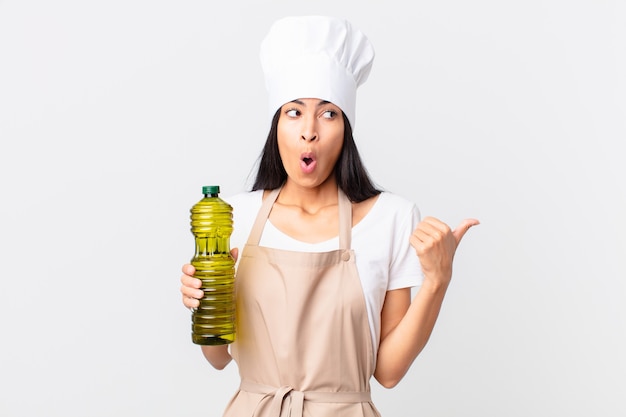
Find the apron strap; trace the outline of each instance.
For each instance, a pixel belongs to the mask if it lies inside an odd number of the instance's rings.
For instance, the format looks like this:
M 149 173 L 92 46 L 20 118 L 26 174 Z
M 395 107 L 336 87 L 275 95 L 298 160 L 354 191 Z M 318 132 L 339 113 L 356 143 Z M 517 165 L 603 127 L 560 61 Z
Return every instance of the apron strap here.
M 261 207 L 258 213 L 254 224 L 251 230 L 250 234 L 248 238 L 247 244 L 250 245 L 258 246 L 263 230 L 265 223 L 268 218 L 273 205 L 277 198 L 279 193 L 282 188 L 282 186 L 271 191 L 263 202 Z
M 339 248 L 343 250 L 349 250 L 351 246 L 352 218 L 352 205 L 345 193 L 338 186 L 338 199 L 339 221 Z
M 272 398 L 270 409 L 270 415 L 273 417 L 280 417 L 284 408 L 290 409 L 288 415 L 294 417 L 302 417 L 303 413 L 304 401 L 323 403 L 354 403 L 371 402 L 371 391 L 353 392 L 300 391 L 296 391 L 293 387 L 285 386 L 277 388 L 256 383 L 249 381 L 242 381 L 240 385 L 240 390 L 242 391 L 264 395 L 264 398 Z
M 338 187 L 339 232 L 339 249 L 348 250 L 351 248 L 352 216 L 352 207 L 351 203 L 343 191 Z M 273 206 L 282 188 L 282 186 L 271 191 L 264 200 L 255 221 L 248 238 L 247 244 L 256 246 L 259 244 L 264 227 Z

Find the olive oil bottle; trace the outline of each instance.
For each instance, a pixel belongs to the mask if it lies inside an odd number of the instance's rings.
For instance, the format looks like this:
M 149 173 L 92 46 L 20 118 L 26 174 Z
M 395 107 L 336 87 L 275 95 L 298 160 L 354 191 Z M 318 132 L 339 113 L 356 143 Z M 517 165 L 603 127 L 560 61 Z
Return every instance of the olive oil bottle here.
M 235 338 L 235 312 L 234 289 L 235 259 L 230 255 L 230 239 L 233 229 L 232 207 L 219 197 L 220 190 L 219 186 L 203 186 L 202 191 L 205 196 L 191 208 L 191 231 L 195 238 L 195 253 L 191 261 L 196 270 L 194 276 L 202 281 L 201 288 L 204 292 L 204 296 L 200 301 L 199 307 L 192 312 L 192 342 L 201 345 L 218 345 L 232 343 Z

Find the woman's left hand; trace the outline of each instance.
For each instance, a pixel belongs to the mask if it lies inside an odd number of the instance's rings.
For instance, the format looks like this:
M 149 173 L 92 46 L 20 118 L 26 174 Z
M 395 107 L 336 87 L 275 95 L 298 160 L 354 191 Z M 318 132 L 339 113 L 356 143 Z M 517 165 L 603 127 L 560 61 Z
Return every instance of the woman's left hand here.
M 436 286 L 447 286 L 451 280 L 452 272 L 452 264 L 455 252 L 461 240 L 470 227 L 480 224 L 477 219 L 465 219 L 452 231 L 448 225 L 437 219 L 432 217 L 425 217 L 418 225 L 411 236 L 410 240 L 411 244 L 415 249 L 420 261 L 425 278 L 425 284 L 432 284 Z

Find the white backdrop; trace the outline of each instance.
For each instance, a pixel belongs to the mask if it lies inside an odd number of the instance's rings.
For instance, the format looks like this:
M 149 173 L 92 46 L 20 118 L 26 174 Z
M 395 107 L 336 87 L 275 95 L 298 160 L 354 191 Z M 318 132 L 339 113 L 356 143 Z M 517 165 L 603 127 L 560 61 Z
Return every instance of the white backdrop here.
M 374 399 L 383 416 L 625 416 L 626 228 L 626 193 L 623 143 L 626 136 L 626 4 L 621 1 L 576 0 L 472 1 L 406 2 L 402 1 L 218 2 L 183 0 L 34 1 L 0 0 L 0 325 L 0 416 L 16 416 L 219 416 L 239 381 L 234 363 L 222 372 L 211 369 L 189 337 L 189 315 L 179 297 L 180 266 L 190 259 L 194 247 L 187 214 L 204 184 L 219 183 L 225 196 L 244 189 L 267 133 L 265 95 L 257 46 L 273 20 L 288 14 L 332 14 L 348 18 L 368 35 L 378 52 L 369 81 L 360 89 L 355 136 L 371 174 L 380 186 L 416 201 L 424 215 L 435 215 L 453 226 L 465 217 L 477 217 L 482 224 L 468 232 L 456 256 L 454 280 L 432 339 L 400 385 L 389 391 L 373 383 Z

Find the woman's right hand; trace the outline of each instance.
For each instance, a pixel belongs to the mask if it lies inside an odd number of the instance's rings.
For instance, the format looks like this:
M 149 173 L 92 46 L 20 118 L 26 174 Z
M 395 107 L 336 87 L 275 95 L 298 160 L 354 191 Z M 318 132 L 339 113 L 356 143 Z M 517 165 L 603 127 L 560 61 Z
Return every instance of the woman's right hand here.
M 182 296 L 183 304 L 188 308 L 198 308 L 200 303 L 199 300 L 204 297 L 204 293 L 200 288 L 203 282 L 199 279 L 194 277 L 195 269 L 193 265 L 189 264 L 185 264 L 182 268 L 183 274 L 180 279 L 182 285 L 180 289 Z
M 184 264 L 182 268 L 182 274 L 180 280 L 182 285 L 180 289 L 182 296 L 183 304 L 188 308 L 197 308 L 200 304 L 200 299 L 204 297 L 204 292 L 200 288 L 203 282 L 199 279 L 194 277 L 195 269 L 193 265 L 189 264 Z M 232 359 L 227 345 L 202 345 L 201 348 L 204 356 L 214 368 L 220 370 L 224 368 Z M 231 251 L 231 255 L 237 262 L 238 254 L 238 249 L 234 247 Z
M 194 277 L 195 269 L 193 265 L 189 264 L 184 264 L 182 268 L 183 274 L 180 279 L 182 285 L 180 289 L 184 306 L 188 308 L 198 308 L 200 303 L 200 299 L 204 297 L 204 292 L 200 289 L 203 282 L 199 279 Z M 231 255 L 236 262 L 238 258 L 238 248 L 233 248 L 231 251 Z

